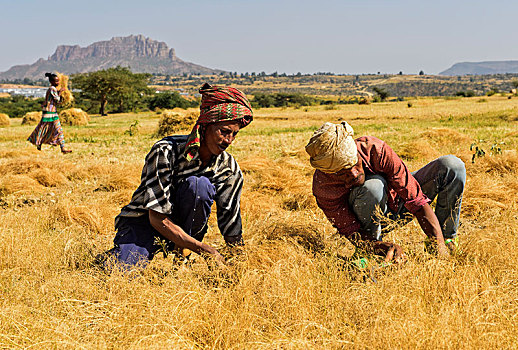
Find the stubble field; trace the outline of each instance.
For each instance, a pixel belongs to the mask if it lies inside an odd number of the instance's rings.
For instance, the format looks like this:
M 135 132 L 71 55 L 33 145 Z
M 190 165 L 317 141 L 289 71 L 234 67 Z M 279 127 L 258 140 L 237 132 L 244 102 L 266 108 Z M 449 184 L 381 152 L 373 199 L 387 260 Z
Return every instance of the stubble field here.
M 95 255 L 113 246 L 113 219 L 138 185 L 144 157 L 156 139 L 157 113 L 126 114 L 94 117 L 87 127 L 65 127 L 65 138 L 75 153 L 64 156 L 48 146 L 39 152 L 25 140 L 34 126 L 20 126 L 20 120 L 13 120 L 10 128 L 0 129 L 0 348 L 18 348 L 241 349 L 435 348 L 518 348 L 518 100 L 495 96 L 487 99 L 418 99 L 408 108 L 407 102 L 348 105 L 331 108 L 318 107 L 256 110 L 254 122 L 240 132 L 229 152 L 237 159 L 246 179 L 241 201 L 246 249 L 239 255 L 229 255 L 229 267 L 222 272 L 198 257 L 191 265 L 180 265 L 159 254 L 144 272 L 105 274 L 92 264 Z M 413 171 L 442 154 L 455 154 L 466 162 L 468 177 L 461 216 L 461 252 L 445 262 L 423 251 L 424 235 L 415 221 L 393 230 L 385 237 L 402 245 L 410 258 L 404 265 L 358 271 L 347 258 L 355 251 L 347 242 L 333 236 L 335 231 L 317 207 L 310 190 L 312 173 L 304 147 L 313 131 L 326 121 L 336 122 L 347 120 L 359 135 L 372 135 L 387 141 Z M 222 249 L 224 244 L 213 219 L 206 240 Z M 487 153 L 472 163 L 473 142 Z M 139 119 L 140 131 L 133 135 L 126 132 L 134 121 Z

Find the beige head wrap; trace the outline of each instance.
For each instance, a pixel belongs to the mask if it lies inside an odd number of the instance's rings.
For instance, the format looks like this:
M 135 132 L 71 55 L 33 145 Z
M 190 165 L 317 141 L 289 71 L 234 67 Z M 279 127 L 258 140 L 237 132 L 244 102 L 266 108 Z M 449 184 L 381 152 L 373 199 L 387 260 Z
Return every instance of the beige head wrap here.
M 327 122 L 321 126 L 318 130 L 316 130 L 305 148 L 310 157 L 310 162 L 313 167 L 327 173 L 334 173 L 344 169 L 352 168 L 358 161 L 357 149 L 356 144 L 353 138 L 354 133 L 353 128 L 345 121 L 340 124 L 335 124 Z

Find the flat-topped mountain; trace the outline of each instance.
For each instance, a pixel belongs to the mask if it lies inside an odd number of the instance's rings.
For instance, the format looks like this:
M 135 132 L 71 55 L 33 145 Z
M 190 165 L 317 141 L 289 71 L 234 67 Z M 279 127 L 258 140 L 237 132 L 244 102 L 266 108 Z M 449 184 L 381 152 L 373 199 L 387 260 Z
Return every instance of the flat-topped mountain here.
M 107 41 L 96 42 L 86 47 L 81 47 L 77 45 L 60 45 L 52 55 L 46 60 L 42 58 L 30 65 L 17 65 L 0 74 L 0 79 L 42 79 L 45 72 L 58 71 L 66 74 L 81 73 L 114 67 L 118 65 L 128 67 L 134 72 L 165 74 L 173 75 L 188 74 L 216 74 L 223 71 L 212 69 L 184 61 L 177 57 L 173 48 L 169 48 L 166 43 L 153 40 L 142 35 L 132 35 L 127 37 L 115 37 Z
M 474 62 L 463 62 L 457 63 L 448 69 L 444 71 L 439 73 L 439 75 L 445 75 L 449 76 L 460 75 L 469 75 L 467 74 L 476 75 L 497 74 L 514 73 L 518 73 L 518 61 L 496 61 Z
M 115 37 L 108 41 L 102 41 L 94 43 L 82 49 L 79 45 L 72 46 L 66 45 L 59 45 L 54 54 L 49 57 L 49 61 L 65 61 L 77 59 L 96 58 L 103 58 L 124 57 L 130 59 L 142 57 L 151 58 L 168 58 L 172 60 L 177 60 L 174 49 L 169 49 L 166 43 L 152 40 L 141 35 L 133 36 L 126 37 Z

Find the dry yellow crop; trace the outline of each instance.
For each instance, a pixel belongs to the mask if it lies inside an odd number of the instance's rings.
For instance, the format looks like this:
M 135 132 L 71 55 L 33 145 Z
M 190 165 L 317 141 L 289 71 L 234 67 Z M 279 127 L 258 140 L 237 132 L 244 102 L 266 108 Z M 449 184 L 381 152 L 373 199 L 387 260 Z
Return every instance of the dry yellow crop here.
M 71 108 L 69 109 L 62 110 L 59 114 L 60 121 L 62 124 L 76 126 L 81 126 L 88 125 L 90 118 L 86 112 L 79 108 Z
M 167 136 L 172 135 L 181 130 L 189 129 L 193 127 L 198 117 L 199 113 L 194 111 L 186 111 L 166 110 L 161 113 L 158 123 L 157 136 Z
M 67 107 L 71 106 L 73 101 L 74 101 L 74 98 L 71 92 L 68 88 L 68 83 L 69 77 L 66 75 L 62 74 L 58 72 L 57 74 L 59 78 L 59 84 L 57 87 L 58 90 L 62 90 L 60 94 L 62 100 L 61 102 L 61 106 L 63 107 Z
M 7 127 L 11 125 L 10 119 L 8 115 L 3 113 L 0 113 L 0 127 Z
M 22 120 L 22 124 L 25 125 L 33 125 L 38 124 L 41 119 L 42 115 L 42 112 L 38 112 L 34 111 L 36 112 L 29 112 L 25 114 Z
M 156 113 L 118 114 L 95 118 L 87 128 L 65 126 L 65 138 L 74 152 L 64 157 L 56 152 L 37 151 L 25 140 L 33 128 L 14 122 L 9 129 L 0 129 L 0 287 L 0 348 L 31 348 L 270 349 L 449 349 L 518 348 L 518 124 L 518 100 L 491 96 L 484 104 L 475 100 L 415 99 L 410 109 L 405 102 L 342 105 L 332 110 L 314 106 L 304 109 L 263 108 L 254 112 L 254 122 L 240 131 L 229 150 L 243 170 L 244 182 L 241 206 L 246 246 L 240 255 L 226 250 L 213 214 L 205 242 L 220 248 L 230 261 L 227 270 L 217 270 L 200 258 L 188 265 L 176 265 L 171 258 L 158 254 L 147 269 L 126 275 L 116 272 L 108 275 L 92 265 L 95 255 L 113 246 L 113 219 L 139 184 L 144 158 L 154 142 L 159 117 Z M 407 263 L 382 269 L 360 270 L 350 264 L 353 247 L 338 236 L 317 206 L 311 191 L 312 170 L 304 148 L 313 131 L 326 121 L 335 122 L 346 120 L 354 127 L 356 135 L 372 135 L 383 139 L 398 153 L 402 153 L 410 170 L 415 170 L 442 154 L 453 153 L 465 161 L 468 178 L 462 205 L 460 235 L 461 251 L 449 260 L 440 260 L 424 251 L 424 235 L 415 221 L 400 227 L 396 222 L 387 239 L 402 245 L 408 255 Z M 132 136 L 124 132 L 132 121 L 139 120 L 139 133 Z M 472 163 L 472 142 L 486 151 Z

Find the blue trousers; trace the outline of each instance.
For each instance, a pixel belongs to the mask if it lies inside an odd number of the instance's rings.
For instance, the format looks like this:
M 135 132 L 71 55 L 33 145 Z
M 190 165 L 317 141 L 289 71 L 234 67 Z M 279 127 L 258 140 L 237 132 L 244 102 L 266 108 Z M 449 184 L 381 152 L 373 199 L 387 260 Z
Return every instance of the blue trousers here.
M 151 226 L 148 213 L 138 217 L 120 217 L 117 226 L 117 232 L 114 242 L 115 247 L 104 254 L 108 256 L 114 256 L 122 267 L 128 269 L 134 266 L 140 266 L 145 267 L 162 246 L 155 244 L 157 238 L 165 242 L 169 250 L 174 249 L 174 243 L 166 239 Z M 203 240 L 204 236 L 207 231 L 207 224 L 215 194 L 215 188 L 208 178 L 201 176 L 192 176 L 187 178 L 178 185 L 173 197 L 174 201 L 173 212 L 170 218 L 174 223 L 182 228 L 186 233 L 199 241 Z
M 462 197 L 466 180 L 465 165 L 460 159 L 452 155 L 446 155 L 433 161 L 422 168 L 412 173 L 420 185 L 425 195 L 432 200 L 437 199 L 435 212 L 445 238 L 455 238 L 459 224 Z M 382 226 L 376 218 L 375 213 L 378 205 L 384 215 L 396 220 L 405 218 L 408 212 L 402 200 L 397 212 L 391 212 L 387 205 L 387 195 L 388 191 L 386 180 L 380 175 L 366 175 L 366 179 L 363 185 L 355 188 L 351 191 L 348 200 L 350 206 L 358 218 L 362 227 L 362 238 L 368 240 L 382 240 Z

